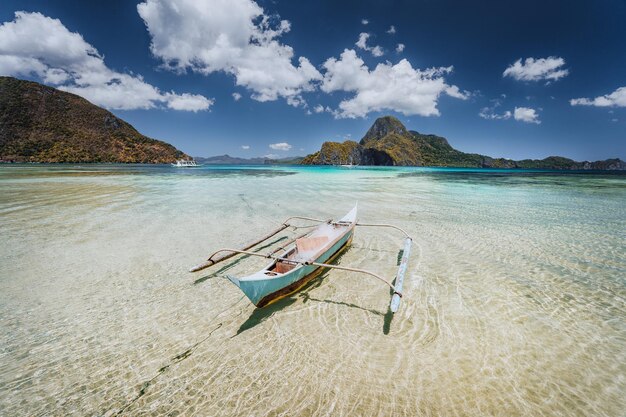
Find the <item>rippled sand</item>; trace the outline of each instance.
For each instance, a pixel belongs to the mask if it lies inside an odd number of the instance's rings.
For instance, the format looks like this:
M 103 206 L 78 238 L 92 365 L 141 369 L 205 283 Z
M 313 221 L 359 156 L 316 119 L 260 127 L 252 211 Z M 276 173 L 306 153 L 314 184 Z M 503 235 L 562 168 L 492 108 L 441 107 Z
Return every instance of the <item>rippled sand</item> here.
M 483 173 L 407 169 L 229 168 L 178 170 L 163 167 L 103 166 L 0 166 L 0 263 L 0 415 L 143 415 L 260 416 L 293 415 L 625 416 L 626 404 L 626 176 Z M 376 280 L 336 270 L 324 273 L 302 291 L 267 308 L 256 310 L 223 275 L 239 275 L 258 269 L 265 261 L 246 257 L 192 275 L 185 271 L 218 247 L 235 245 L 265 233 L 291 214 L 328 217 L 345 214 L 358 200 L 361 220 L 394 222 L 416 238 L 401 306 L 394 318 L 388 313 L 389 291 Z M 336 261 L 393 276 L 402 237 L 393 230 L 358 229 L 352 246 Z M 263 252 L 280 245 L 291 232 L 277 236 Z

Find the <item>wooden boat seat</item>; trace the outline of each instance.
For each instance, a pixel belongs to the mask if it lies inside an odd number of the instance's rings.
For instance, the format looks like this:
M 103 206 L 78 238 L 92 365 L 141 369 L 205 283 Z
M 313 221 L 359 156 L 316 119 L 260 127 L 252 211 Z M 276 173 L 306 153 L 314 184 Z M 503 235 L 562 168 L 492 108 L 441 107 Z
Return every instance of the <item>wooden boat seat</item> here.
M 288 272 L 294 268 L 295 266 L 294 264 L 290 264 L 281 262 L 277 262 L 273 271 L 278 273 L 280 274 Z
M 319 237 L 301 238 L 296 240 L 296 246 L 299 253 L 308 252 L 316 250 L 320 248 L 328 242 L 329 238 L 326 236 L 317 236 Z

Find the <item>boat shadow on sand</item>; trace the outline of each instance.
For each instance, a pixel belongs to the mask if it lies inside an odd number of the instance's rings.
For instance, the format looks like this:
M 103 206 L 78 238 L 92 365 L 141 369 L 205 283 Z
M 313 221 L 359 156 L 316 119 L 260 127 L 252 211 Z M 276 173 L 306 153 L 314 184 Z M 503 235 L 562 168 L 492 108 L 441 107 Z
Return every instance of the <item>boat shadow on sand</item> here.
M 322 285 L 328 274 L 329 270 L 324 270 L 303 286 L 300 290 L 265 307 L 261 308 L 256 308 L 245 322 L 241 324 L 235 335 L 231 337 L 235 337 L 245 331 L 255 327 L 274 315 L 275 314 L 299 301 L 303 303 L 313 302 L 331 304 L 361 310 L 374 315 L 383 317 L 383 334 L 388 335 L 394 315 L 388 306 L 386 313 L 377 310 L 365 308 L 355 304 L 351 303 L 333 300 L 316 298 L 311 296 L 311 292 Z M 342 253 L 336 258 L 336 262 L 340 260 L 344 253 Z M 389 296 L 393 295 L 392 289 Z

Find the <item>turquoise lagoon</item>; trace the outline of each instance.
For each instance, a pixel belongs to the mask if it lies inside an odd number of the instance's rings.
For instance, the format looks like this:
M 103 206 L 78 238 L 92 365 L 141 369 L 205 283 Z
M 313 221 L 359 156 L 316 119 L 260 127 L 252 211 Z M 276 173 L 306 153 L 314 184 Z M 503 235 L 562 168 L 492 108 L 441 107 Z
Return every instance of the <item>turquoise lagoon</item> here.
M 623 416 L 626 411 L 626 178 L 624 174 L 409 168 L 370 168 L 227 166 L 180 169 L 161 166 L 87 165 L 2 165 L 0 177 L 0 415 L 143 415 L 256 416 L 301 415 Z M 345 214 L 358 200 L 362 222 L 390 222 L 407 230 L 415 238 L 401 309 L 393 318 L 388 312 L 389 290 L 372 278 L 340 271 L 325 272 L 303 290 L 266 309 L 257 310 L 224 275 L 243 275 L 261 267 L 265 261 L 246 257 L 192 275 L 186 271 L 217 248 L 239 244 L 266 233 L 292 214 L 326 218 Z M 370 269 L 392 279 L 402 238 L 395 230 L 362 228 L 356 231 L 352 247 L 337 260 L 338 264 Z M 260 251 L 269 251 L 297 232 L 289 231 L 268 242 Z

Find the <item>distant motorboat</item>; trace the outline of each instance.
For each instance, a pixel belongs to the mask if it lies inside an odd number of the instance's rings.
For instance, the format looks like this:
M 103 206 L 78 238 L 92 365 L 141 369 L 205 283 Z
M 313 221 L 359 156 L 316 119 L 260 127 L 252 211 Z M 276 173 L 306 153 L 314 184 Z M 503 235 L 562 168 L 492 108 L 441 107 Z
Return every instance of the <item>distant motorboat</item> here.
M 174 167 L 183 168 L 190 168 L 197 167 L 201 166 L 199 165 L 194 161 L 196 160 L 188 160 L 180 159 L 182 160 L 178 160 L 174 163 L 170 164 Z
M 340 164 L 339 166 L 343 168 L 353 168 L 358 165 L 353 165 L 353 160 L 351 156 L 349 164 Z

